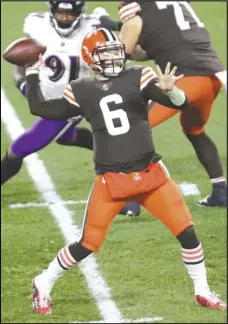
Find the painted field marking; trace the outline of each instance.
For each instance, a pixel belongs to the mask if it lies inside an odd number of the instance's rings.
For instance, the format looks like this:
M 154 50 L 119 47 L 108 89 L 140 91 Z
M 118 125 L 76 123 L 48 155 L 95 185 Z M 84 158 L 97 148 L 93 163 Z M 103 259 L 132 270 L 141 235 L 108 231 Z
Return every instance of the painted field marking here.
M 36 202 L 18 203 L 14 203 L 9 205 L 10 208 L 13 209 L 22 208 L 41 207 L 47 207 L 51 204 L 60 204 L 60 202 L 58 201 L 52 201 L 47 202 Z M 180 188 L 184 196 L 195 195 L 200 195 L 200 192 L 196 184 L 184 182 L 178 185 Z M 86 204 L 87 202 L 87 200 L 66 200 L 68 201 L 61 200 L 61 204 L 65 205 L 69 205 Z
M 37 208 L 47 207 L 52 204 L 60 204 L 58 201 L 54 201 L 50 202 L 43 202 L 45 203 L 40 202 L 36 202 L 20 203 L 14 203 L 9 205 L 9 206 L 11 209 L 26 208 L 30 208 L 39 207 Z M 87 203 L 87 200 L 81 200 L 77 201 L 71 200 L 66 201 L 62 200 L 61 204 L 66 205 L 70 205 L 85 204 Z
M 163 318 L 161 317 L 149 317 L 147 318 L 142 318 L 135 320 L 129 319 L 125 319 L 124 322 L 115 322 L 118 323 L 152 323 L 157 322 L 163 320 Z M 108 322 L 98 321 L 92 321 L 88 322 L 83 322 L 86 323 L 106 323 Z M 83 323 L 81 322 L 68 322 L 71 323 Z
M 184 182 L 180 184 L 178 184 L 178 185 L 182 192 L 184 196 L 195 195 L 200 195 L 200 192 L 197 185 L 192 183 Z

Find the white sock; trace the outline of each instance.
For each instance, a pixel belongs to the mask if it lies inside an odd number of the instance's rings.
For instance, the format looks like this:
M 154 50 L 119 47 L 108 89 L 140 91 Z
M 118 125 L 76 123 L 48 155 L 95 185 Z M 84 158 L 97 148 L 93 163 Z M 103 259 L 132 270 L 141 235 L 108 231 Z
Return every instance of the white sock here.
M 183 249 L 182 247 L 182 254 L 184 262 L 188 272 L 194 283 L 195 295 L 207 295 L 210 291 L 207 280 L 207 276 L 206 269 L 204 261 L 203 250 L 201 246 L 201 243 L 197 248 L 193 249 Z
M 225 182 L 226 180 L 224 176 L 219 176 L 221 177 L 210 179 L 212 184 L 216 184 L 221 182 Z
M 57 279 L 58 279 L 69 269 L 74 265 L 77 264 L 75 260 L 72 256 L 69 251 L 68 246 L 66 246 L 59 251 L 57 255 L 54 259 L 49 265 L 48 268 L 43 271 L 40 275 L 36 277 L 35 281 L 36 285 L 40 286 L 41 285 L 43 289 L 49 293 L 50 293 Z

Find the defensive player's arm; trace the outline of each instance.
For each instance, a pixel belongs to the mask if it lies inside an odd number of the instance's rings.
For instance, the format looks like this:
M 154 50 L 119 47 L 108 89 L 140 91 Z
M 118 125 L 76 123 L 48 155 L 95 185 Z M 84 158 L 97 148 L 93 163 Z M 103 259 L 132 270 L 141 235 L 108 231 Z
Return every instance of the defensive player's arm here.
M 120 37 L 120 41 L 125 45 L 125 49 L 126 55 L 128 59 L 131 58 L 131 55 L 134 51 L 138 42 L 142 29 L 143 23 L 142 18 L 137 14 L 141 11 L 141 7 L 139 3 L 135 2 L 128 3 L 124 2 L 123 1 L 122 5 L 119 10 L 120 19 L 123 24 L 122 28 L 121 29 L 119 37 Z
M 83 114 L 82 110 L 78 104 L 75 99 L 70 85 L 66 88 L 63 94 L 63 98 L 59 99 L 55 99 L 46 101 L 43 96 L 39 83 L 38 70 L 26 70 L 27 90 L 27 97 L 29 105 L 30 111 L 33 115 L 36 115 L 47 119 L 56 120 L 62 120 L 77 116 Z
M 174 87 L 172 91 L 168 93 L 165 93 L 161 90 L 155 85 L 157 83 L 158 79 L 157 75 L 152 68 L 148 67 L 144 68 L 142 71 L 140 83 L 140 87 L 141 93 L 143 98 L 148 101 L 151 100 L 160 104 L 166 106 L 170 108 L 182 110 L 188 108 L 188 100 L 185 94 L 182 90 L 175 86 Z
M 16 86 L 22 94 L 26 97 L 26 83 L 25 68 L 21 66 L 13 65 L 13 75 L 14 81 L 16 85 Z
M 101 7 L 96 7 L 93 12 L 90 16 L 95 18 L 99 21 L 98 22 L 95 26 L 97 27 L 95 28 L 106 28 L 110 30 L 116 31 L 120 31 L 120 30 L 122 26 L 122 22 L 120 21 L 113 21 L 109 14 L 105 9 Z

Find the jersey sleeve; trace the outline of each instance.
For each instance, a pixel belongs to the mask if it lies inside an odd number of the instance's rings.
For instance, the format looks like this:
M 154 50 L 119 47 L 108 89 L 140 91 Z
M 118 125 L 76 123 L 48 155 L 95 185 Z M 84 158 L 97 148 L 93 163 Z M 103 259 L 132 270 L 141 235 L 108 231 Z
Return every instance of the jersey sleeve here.
M 142 98 L 147 102 L 151 100 L 158 103 L 158 104 L 166 106 L 170 108 L 182 110 L 188 108 L 188 100 L 185 94 L 181 89 L 175 88 L 175 89 L 171 95 L 167 95 L 155 85 L 158 81 L 158 77 L 155 71 L 150 67 L 146 67 L 141 70 L 140 89 Z
M 132 2 L 122 1 L 119 7 L 119 14 L 121 22 L 124 23 L 128 20 L 134 17 L 138 14 L 139 14 L 141 10 L 141 6 L 140 3 L 136 2 Z
M 41 43 L 43 43 L 41 35 L 43 30 L 42 25 L 43 27 L 44 21 L 44 17 L 45 17 L 43 13 L 31 13 L 25 18 L 23 28 L 23 32 L 25 35 L 26 36 L 37 40 Z
M 140 86 L 140 90 L 142 94 L 146 93 L 148 87 L 151 82 L 155 83 L 158 78 L 157 74 L 156 73 L 153 69 L 152 67 L 146 67 L 141 70 Z
M 27 97 L 29 105 L 30 111 L 33 114 L 47 119 L 56 120 L 63 120 L 82 115 L 82 110 L 79 105 L 76 101 L 73 94 L 70 90 L 72 90 L 70 86 L 68 86 L 63 97 L 60 99 L 54 99 L 46 101 L 41 91 L 39 82 L 38 71 L 30 69 L 26 71 L 27 87 Z M 68 96 L 70 92 L 70 97 Z
M 63 93 L 63 98 L 64 98 L 71 104 L 75 106 L 80 108 L 80 106 L 77 102 L 74 96 L 71 85 L 69 84 L 66 88 Z

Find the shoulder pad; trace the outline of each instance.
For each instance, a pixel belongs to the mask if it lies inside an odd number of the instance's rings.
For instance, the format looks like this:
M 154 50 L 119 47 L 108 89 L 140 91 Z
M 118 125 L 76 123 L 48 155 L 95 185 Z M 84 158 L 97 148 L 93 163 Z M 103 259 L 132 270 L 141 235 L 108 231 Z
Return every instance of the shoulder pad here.
M 44 18 L 45 16 L 44 12 L 33 12 L 35 13 L 31 13 L 26 17 L 30 16 L 33 17 Z
M 38 30 L 39 28 L 38 24 L 42 23 L 45 17 L 45 13 L 39 12 L 33 12 L 35 13 L 30 13 L 30 14 L 26 16 L 24 23 L 23 32 L 29 36 L 34 33 L 34 31 Z

